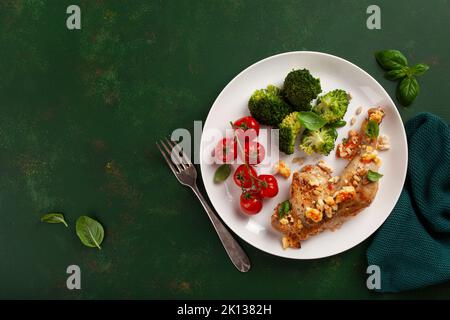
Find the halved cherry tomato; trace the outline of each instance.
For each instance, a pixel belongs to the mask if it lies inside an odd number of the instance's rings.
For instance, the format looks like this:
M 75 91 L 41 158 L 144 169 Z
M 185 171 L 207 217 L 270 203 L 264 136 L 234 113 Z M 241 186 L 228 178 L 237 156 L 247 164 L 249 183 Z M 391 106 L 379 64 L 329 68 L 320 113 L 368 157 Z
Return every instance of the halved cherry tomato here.
M 251 176 L 255 178 L 255 182 L 256 184 L 257 173 L 255 169 L 249 165 L 241 164 L 236 170 L 233 177 L 235 182 L 237 186 L 245 188 L 250 188 L 252 185 L 252 181 Z
M 246 116 L 235 121 L 233 125 L 235 129 L 242 129 L 244 132 L 248 130 L 253 129 L 255 132 L 257 137 L 259 134 L 260 126 L 258 122 L 254 118 L 250 116 Z
M 260 212 L 262 208 L 263 205 L 262 200 L 258 193 L 245 191 L 241 194 L 240 198 L 240 202 L 241 210 L 245 213 L 250 215 L 254 215 Z
M 220 163 L 232 163 L 237 157 L 237 144 L 234 138 L 223 138 L 223 139 L 219 141 L 219 142 L 215 148 L 215 155 L 214 153 L 216 160 Z
M 269 175 L 263 174 L 258 176 L 258 184 L 260 189 L 259 193 L 262 199 L 263 198 L 271 198 L 275 197 L 278 193 L 279 190 L 278 185 L 276 178 L 272 175 Z
M 257 165 L 262 162 L 265 156 L 265 150 L 263 146 L 259 142 L 253 141 L 246 141 L 245 145 L 244 146 L 245 163 L 252 165 Z M 242 160 L 242 152 L 240 149 L 240 157 Z

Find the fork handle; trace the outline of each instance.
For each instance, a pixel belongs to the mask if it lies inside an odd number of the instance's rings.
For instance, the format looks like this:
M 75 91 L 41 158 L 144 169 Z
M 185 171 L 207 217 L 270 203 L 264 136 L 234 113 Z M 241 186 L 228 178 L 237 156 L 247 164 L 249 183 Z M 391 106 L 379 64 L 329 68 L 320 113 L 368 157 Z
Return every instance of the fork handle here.
M 196 185 L 191 188 L 192 189 L 200 201 L 203 207 L 207 213 L 230 259 L 237 269 L 242 272 L 247 272 L 251 266 L 250 261 L 248 257 L 242 248 L 217 216 L 201 193 Z

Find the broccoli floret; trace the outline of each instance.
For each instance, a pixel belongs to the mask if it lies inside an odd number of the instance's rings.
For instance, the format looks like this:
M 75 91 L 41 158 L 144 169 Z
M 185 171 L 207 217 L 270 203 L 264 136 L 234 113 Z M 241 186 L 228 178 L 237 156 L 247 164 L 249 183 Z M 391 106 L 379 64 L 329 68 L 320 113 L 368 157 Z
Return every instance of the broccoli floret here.
M 320 129 L 315 131 L 306 130 L 303 135 L 301 141 L 300 148 L 310 155 L 315 152 L 320 154 L 327 155 L 333 150 L 335 145 L 336 133 L 335 128 L 328 127 L 324 127 Z
M 265 89 L 256 90 L 251 97 L 248 103 L 249 110 L 251 115 L 261 124 L 274 126 L 278 126 L 283 119 L 292 111 L 290 106 L 283 100 L 281 95 L 281 91 L 277 86 L 270 85 Z
M 349 104 L 350 98 L 346 91 L 339 89 L 331 91 L 324 95 L 318 98 L 316 106 L 313 107 L 312 111 L 321 116 L 328 123 L 332 123 L 341 120 L 344 116 L 347 110 Z
M 294 152 L 295 142 L 296 138 L 299 133 L 301 129 L 301 124 L 298 118 L 298 113 L 299 112 L 295 111 L 286 116 L 283 120 L 279 126 L 279 149 L 287 154 L 293 154 Z
M 289 73 L 286 77 L 284 83 L 283 93 L 286 99 L 293 105 L 295 110 L 300 111 L 307 111 L 311 109 L 310 102 L 318 96 L 322 91 L 320 83 L 320 79 L 313 77 L 307 69 L 303 69 L 301 70 L 294 70 Z

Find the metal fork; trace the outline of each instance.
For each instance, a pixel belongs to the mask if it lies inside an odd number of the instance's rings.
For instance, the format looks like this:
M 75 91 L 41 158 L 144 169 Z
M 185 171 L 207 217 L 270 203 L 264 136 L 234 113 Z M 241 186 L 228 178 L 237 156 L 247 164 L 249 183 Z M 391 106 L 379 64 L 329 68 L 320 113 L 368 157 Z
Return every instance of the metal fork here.
M 191 188 L 200 201 L 215 229 L 229 257 L 238 270 L 242 272 L 247 272 L 250 268 L 251 265 L 248 257 L 241 247 L 214 212 L 198 189 L 196 182 L 197 172 L 194 166 L 178 145 L 176 144 L 170 139 L 165 138 L 166 143 L 162 140 L 158 143 L 155 143 L 172 171 L 180 183 Z M 173 156 L 175 163 L 172 159 L 172 154 Z

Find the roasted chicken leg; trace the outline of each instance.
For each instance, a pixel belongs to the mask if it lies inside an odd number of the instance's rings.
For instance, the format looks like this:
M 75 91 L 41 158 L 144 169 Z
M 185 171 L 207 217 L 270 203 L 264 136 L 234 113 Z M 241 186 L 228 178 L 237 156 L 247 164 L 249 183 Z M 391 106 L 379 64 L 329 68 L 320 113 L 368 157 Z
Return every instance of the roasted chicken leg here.
M 272 226 L 284 235 L 282 239 L 283 247 L 300 248 L 300 242 L 325 230 L 334 230 L 339 227 L 349 218 L 357 214 L 363 209 L 369 206 L 375 197 L 378 189 L 378 181 L 371 181 L 367 176 L 369 170 L 377 173 L 382 161 L 378 158 L 376 149 L 377 139 L 370 137 L 366 129 L 370 121 L 379 125 L 385 115 L 381 108 L 370 108 L 368 112 L 368 116 L 364 121 L 359 132 L 351 130 L 346 141 L 338 145 L 336 153 L 338 157 L 348 159 L 349 163 L 339 176 L 332 176 L 332 170 L 323 160 L 314 165 L 306 165 L 298 172 L 294 172 L 290 192 L 290 211 L 280 210 L 280 204 L 276 207 L 272 217 Z

